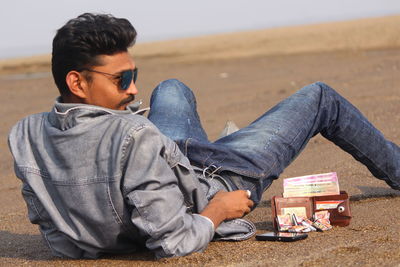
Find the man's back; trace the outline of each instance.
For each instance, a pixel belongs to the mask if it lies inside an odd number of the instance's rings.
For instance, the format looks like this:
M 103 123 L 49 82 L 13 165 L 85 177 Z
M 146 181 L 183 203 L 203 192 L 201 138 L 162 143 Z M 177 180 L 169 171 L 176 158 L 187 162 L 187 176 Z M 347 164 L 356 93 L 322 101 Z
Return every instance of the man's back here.
M 17 176 L 23 181 L 23 194 L 28 206 L 30 220 L 39 225 L 43 235 L 54 254 L 72 257 L 97 257 L 102 253 L 125 253 L 133 251 L 139 246 L 143 246 L 145 241 L 153 237 L 152 242 L 147 243 L 148 247 L 155 250 L 160 257 L 181 252 L 171 251 L 163 243 L 167 238 L 174 249 L 179 249 L 180 232 L 191 240 L 197 239 L 193 246 L 187 245 L 188 249 L 194 250 L 203 249 L 213 236 L 213 230 L 209 222 L 199 215 L 186 214 L 188 207 L 197 213 L 198 205 L 206 205 L 205 195 L 197 192 L 199 187 L 188 162 L 173 142 L 164 136 L 145 118 L 127 111 L 117 112 L 98 107 L 86 105 L 71 105 L 58 103 L 52 112 L 33 115 L 19 122 L 11 131 L 9 141 L 11 150 L 15 159 Z M 183 232 L 194 227 L 198 232 L 191 237 Z M 175 237 L 167 234 L 174 231 Z M 197 234 L 204 240 L 199 242 Z
M 124 136 L 132 125 L 124 120 L 122 116 L 113 115 L 102 109 L 90 110 L 86 114 L 81 108 L 64 114 L 46 113 L 33 115 L 24 119 L 15 126 L 10 135 L 10 146 L 16 161 L 16 173 L 23 181 L 23 194 L 28 206 L 30 221 L 39 224 L 44 237 L 55 253 L 60 252 L 65 255 L 73 257 L 97 257 L 90 252 L 96 253 L 99 248 L 105 251 L 124 253 L 135 250 L 136 243 L 142 243 L 136 229 L 125 215 L 129 214 L 126 209 L 121 192 L 121 166 L 112 163 L 122 162 L 124 143 Z M 76 241 L 86 252 L 81 251 L 76 245 Z M 80 112 L 79 117 L 69 113 Z M 136 119 L 140 124 L 141 119 L 138 115 Z
M 51 66 L 53 77 L 60 94 L 59 100 L 51 112 L 31 116 L 21 121 L 12 129 L 9 139 L 10 148 L 15 160 L 15 172 L 23 182 L 23 194 L 28 206 L 31 222 L 38 224 L 48 244 L 56 255 L 76 258 L 87 257 L 96 257 L 104 253 L 124 253 L 135 250 L 138 245 L 144 245 L 155 253 L 156 257 L 180 256 L 204 250 L 212 239 L 215 230 L 219 237 L 231 240 L 241 240 L 249 238 L 255 231 L 254 225 L 238 218 L 249 212 L 253 204 L 248 191 L 223 192 L 233 189 L 221 181 L 212 178 L 217 175 L 212 173 L 206 177 L 206 169 L 194 171 L 187 157 L 182 154 L 177 145 L 146 118 L 135 115 L 129 103 L 133 101 L 138 91 L 136 84 L 139 69 L 127 49 L 135 43 L 137 32 L 128 20 L 105 14 L 86 13 L 70 20 L 58 30 L 53 40 Z M 164 84 L 177 85 L 176 80 Z

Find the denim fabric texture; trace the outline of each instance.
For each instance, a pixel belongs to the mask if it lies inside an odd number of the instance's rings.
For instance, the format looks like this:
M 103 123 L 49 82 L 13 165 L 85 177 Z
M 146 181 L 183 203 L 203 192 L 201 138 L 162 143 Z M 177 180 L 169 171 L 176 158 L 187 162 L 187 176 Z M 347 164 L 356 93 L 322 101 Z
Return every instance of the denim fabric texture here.
M 366 166 L 374 176 L 385 181 L 388 185 L 395 189 L 400 189 L 400 150 L 398 146 L 388 140 L 362 115 L 360 111 L 326 84 L 319 82 L 306 86 L 291 96 L 279 103 L 248 126 L 214 142 L 210 142 L 201 124 L 196 108 L 196 101 L 193 93 L 187 86 L 176 80 L 169 80 L 162 83 L 155 89 L 151 98 L 151 106 L 149 118 L 160 130 L 164 134 L 174 140 L 193 165 L 203 168 L 211 166 L 232 185 L 233 189 L 243 189 L 252 191 L 252 199 L 256 204 L 260 202 L 263 193 L 282 172 L 298 155 L 312 137 L 319 133 L 340 147 Z
M 22 193 L 27 205 L 29 218 L 32 223 L 37 224 L 47 244 L 54 255 L 62 257 L 81 258 L 96 258 L 104 254 L 131 253 L 144 247 L 152 250 L 157 258 L 165 257 L 182 256 L 195 252 L 203 251 L 214 237 L 226 240 L 242 240 L 250 237 L 256 232 L 253 223 L 238 219 L 222 223 L 215 230 L 211 220 L 199 214 L 207 204 L 209 199 L 220 189 L 228 189 L 217 179 L 209 180 L 205 178 L 218 178 L 213 174 L 196 174 L 189 162 L 174 142 L 164 135 L 146 118 L 134 113 L 142 113 L 134 103 L 124 111 L 117 111 L 84 104 L 66 104 L 58 101 L 51 112 L 32 115 L 18 122 L 12 129 L 9 136 L 9 145 L 15 161 L 15 173 L 23 182 Z

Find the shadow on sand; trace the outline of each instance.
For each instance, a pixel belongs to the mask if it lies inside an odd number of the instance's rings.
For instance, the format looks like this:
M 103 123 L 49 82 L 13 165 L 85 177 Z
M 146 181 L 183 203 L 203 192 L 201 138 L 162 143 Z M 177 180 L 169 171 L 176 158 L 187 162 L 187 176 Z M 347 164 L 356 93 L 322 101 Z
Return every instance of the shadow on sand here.
M 358 187 L 362 192 L 362 194 L 350 196 L 350 201 L 356 202 L 359 201 L 370 199 L 381 199 L 396 198 L 400 197 L 400 191 L 397 191 L 393 189 L 386 187 L 380 187 L 362 186 L 358 186 Z
M 34 261 L 54 261 L 65 260 L 76 261 L 72 259 L 64 259 L 56 257 L 51 254 L 50 249 L 46 245 L 41 235 L 36 235 L 12 233 L 7 231 L 0 231 L 0 258 L 10 258 Z M 106 255 L 100 258 L 102 259 L 119 260 L 153 261 L 156 261 L 153 254 L 149 251 L 143 250 L 132 254 L 120 255 Z

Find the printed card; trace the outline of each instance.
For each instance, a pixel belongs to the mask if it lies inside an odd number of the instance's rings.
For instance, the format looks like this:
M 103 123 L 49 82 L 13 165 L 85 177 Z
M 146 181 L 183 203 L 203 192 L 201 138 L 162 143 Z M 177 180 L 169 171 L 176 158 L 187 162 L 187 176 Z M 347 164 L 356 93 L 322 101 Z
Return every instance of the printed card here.
M 344 202 L 344 200 L 331 200 L 327 201 L 317 201 L 315 202 L 316 206 L 316 210 L 334 209 L 337 209 L 340 204 Z
M 283 185 L 284 189 L 283 195 L 285 198 L 290 197 L 311 197 L 315 196 L 336 195 L 340 195 L 339 185 L 337 175 L 334 171 L 330 173 L 318 174 L 284 179 Z
M 281 209 L 281 214 L 295 214 L 297 216 L 306 218 L 307 216 L 306 212 L 306 208 L 304 207 L 286 207 Z

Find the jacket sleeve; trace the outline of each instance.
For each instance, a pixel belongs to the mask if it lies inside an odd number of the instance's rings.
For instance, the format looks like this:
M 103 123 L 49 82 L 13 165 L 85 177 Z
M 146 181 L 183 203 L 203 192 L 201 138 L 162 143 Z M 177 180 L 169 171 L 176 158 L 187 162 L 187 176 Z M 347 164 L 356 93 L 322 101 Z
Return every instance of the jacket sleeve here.
M 211 220 L 198 214 L 191 214 L 185 204 L 184 196 L 173 168 L 183 168 L 187 170 L 177 171 L 188 175 L 187 179 L 193 179 L 192 174 L 184 164 L 172 163 L 168 156 L 171 151 L 180 152 L 175 143 L 161 134 L 154 125 L 146 125 L 131 131 L 125 143 L 129 144 L 124 150 L 123 182 L 122 186 L 124 198 L 131 211 L 131 221 L 145 238 L 147 248 L 153 251 L 157 258 L 178 256 L 182 256 L 195 252 L 203 251 L 214 236 L 214 228 Z

